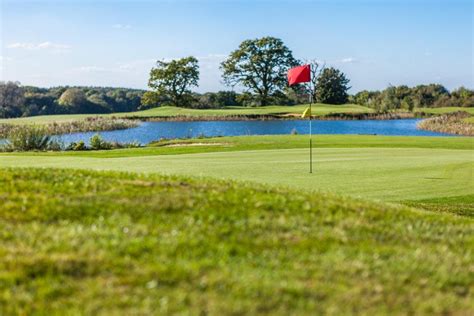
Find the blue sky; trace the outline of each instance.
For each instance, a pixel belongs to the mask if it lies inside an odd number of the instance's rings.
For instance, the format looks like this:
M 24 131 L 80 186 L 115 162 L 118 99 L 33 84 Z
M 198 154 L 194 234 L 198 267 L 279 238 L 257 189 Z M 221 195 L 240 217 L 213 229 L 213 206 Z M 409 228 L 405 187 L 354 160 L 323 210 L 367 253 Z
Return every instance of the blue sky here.
M 345 72 L 351 81 L 351 92 L 367 89 L 384 89 L 387 85 L 433 83 L 440 83 L 451 89 L 461 86 L 474 87 L 473 42 L 473 1 L 449 0 L 413 0 L 385 1 L 379 0 L 329 1 L 202 0 L 174 1 L 52 0 L 1 0 L 0 79 L 19 81 L 23 84 L 44 87 L 62 85 L 90 85 L 146 88 L 149 70 L 157 59 L 169 59 L 193 55 L 199 58 L 201 77 L 199 91 L 216 91 L 225 88 L 221 82 L 219 64 L 242 40 L 264 36 L 280 37 L 299 59 L 318 59 Z

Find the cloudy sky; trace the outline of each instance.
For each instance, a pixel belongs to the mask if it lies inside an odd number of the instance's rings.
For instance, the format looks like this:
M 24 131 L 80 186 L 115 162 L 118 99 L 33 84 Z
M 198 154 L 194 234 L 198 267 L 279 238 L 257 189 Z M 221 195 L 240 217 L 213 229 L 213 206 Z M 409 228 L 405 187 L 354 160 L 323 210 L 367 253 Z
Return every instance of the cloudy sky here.
M 192 55 L 199 59 L 201 76 L 199 91 L 215 91 L 226 88 L 221 83 L 219 64 L 242 40 L 264 36 L 280 37 L 299 59 L 318 59 L 343 70 L 351 80 L 352 93 L 363 89 L 382 89 L 389 85 L 431 83 L 440 83 L 451 89 L 461 86 L 474 87 L 473 42 L 473 5 L 471 0 L 334 0 L 330 1 L 288 0 L 182 0 L 153 1 L 109 0 L 1 0 L 0 80 L 19 81 L 23 84 L 45 87 L 61 85 L 113 86 L 146 88 L 149 70 L 157 59 L 177 58 Z

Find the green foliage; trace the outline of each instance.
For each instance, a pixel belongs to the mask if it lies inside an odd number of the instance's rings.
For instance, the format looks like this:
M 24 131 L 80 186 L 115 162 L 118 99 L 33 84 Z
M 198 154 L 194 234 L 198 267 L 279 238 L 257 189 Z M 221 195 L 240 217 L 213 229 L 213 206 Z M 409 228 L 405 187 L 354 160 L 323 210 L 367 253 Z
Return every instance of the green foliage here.
M 156 67 L 152 68 L 150 72 L 149 86 L 157 95 L 148 94 L 144 104 L 146 106 L 155 103 L 158 97 L 168 101 L 170 105 L 181 106 L 188 106 L 192 101 L 190 88 L 193 87 L 198 86 L 199 74 L 199 69 L 198 60 L 194 57 L 190 56 L 185 58 L 174 60 L 168 62 L 164 61 L 157 61 Z
M 430 84 L 428 85 L 419 85 L 411 88 L 405 85 L 397 86 L 390 86 L 382 91 L 360 91 L 352 97 L 351 102 L 373 108 L 381 112 L 401 109 L 404 110 L 413 111 L 417 109 L 426 108 L 457 107 L 474 107 L 474 91 L 462 87 L 449 93 L 447 89 L 441 85 L 437 84 Z
M 75 88 L 70 88 L 63 92 L 63 93 L 58 100 L 59 105 L 64 108 L 64 113 L 80 113 L 84 111 L 86 106 L 87 99 L 85 94 L 82 90 Z
M 350 199 L 334 195 L 268 188 L 260 185 L 178 177 L 148 176 L 121 173 L 44 169 L 1 169 L 0 174 L 0 224 L 0 315 L 67 314 L 107 314 L 276 315 L 340 315 L 469 314 L 474 308 L 472 297 L 473 225 L 472 218 Z
M 11 117 L 41 115 L 57 114 L 86 113 L 103 113 L 133 111 L 138 110 L 143 92 L 142 90 L 119 88 L 95 87 L 64 87 L 42 88 L 27 86 L 21 86 L 17 83 L 10 82 L 6 83 L 0 82 L 0 117 Z
M 72 149 L 70 150 L 79 151 L 87 150 L 87 148 L 84 141 L 80 141 L 76 143 L 71 143 L 69 147 Z
M 6 82 L 0 81 L 0 117 L 16 117 L 21 115 L 24 110 L 24 89 L 16 82 Z
M 350 87 L 348 85 L 349 81 L 342 72 L 336 69 L 331 67 L 332 68 L 326 68 L 322 71 L 317 80 L 315 88 L 315 93 L 316 101 L 318 102 L 330 104 L 343 104 L 347 102 L 348 98 L 347 92 Z
M 291 51 L 280 39 L 272 37 L 265 37 L 257 39 L 243 41 L 237 50 L 233 51 L 227 59 L 220 65 L 223 72 L 223 78 L 225 83 L 230 86 L 241 85 L 247 88 L 251 91 L 259 96 L 259 104 L 263 106 L 268 105 L 270 101 L 269 97 L 276 92 L 283 90 L 286 86 L 286 74 L 289 68 L 296 65 L 298 62 L 293 56 Z
M 15 126 L 9 130 L 6 136 L 6 144 L 2 146 L 2 151 L 34 151 L 57 150 L 61 148 L 57 142 L 53 140 L 45 127 L 37 126 Z
M 92 150 L 104 150 L 111 149 L 112 147 L 112 145 L 104 140 L 102 138 L 99 134 L 96 134 L 90 138 L 90 146 Z

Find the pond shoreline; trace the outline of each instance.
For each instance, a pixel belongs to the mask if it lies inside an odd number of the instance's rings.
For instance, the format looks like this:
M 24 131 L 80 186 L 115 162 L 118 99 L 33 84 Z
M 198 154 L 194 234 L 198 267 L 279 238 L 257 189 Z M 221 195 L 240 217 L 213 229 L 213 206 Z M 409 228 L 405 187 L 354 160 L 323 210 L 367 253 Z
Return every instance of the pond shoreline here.
M 147 117 L 141 116 L 129 116 L 123 118 L 127 119 L 136 120 L 147 122 L 185 122 L 208 121 L 259 121 L 282 120 L 301 120 L 301 115 L 297 114 L 244 114 L 240 115 L 230 115 L 200 116 L 188 115 L 166 116 L 151 116 Z M 432 114 L 421 112 L 413 113 L 409 112 L 403 113 L 333 113 L 322 115 L 312 115 L 313 120 L 335 121 L 344 120 L 392 120 L 418 118 L 424 118 L 433 116 Z

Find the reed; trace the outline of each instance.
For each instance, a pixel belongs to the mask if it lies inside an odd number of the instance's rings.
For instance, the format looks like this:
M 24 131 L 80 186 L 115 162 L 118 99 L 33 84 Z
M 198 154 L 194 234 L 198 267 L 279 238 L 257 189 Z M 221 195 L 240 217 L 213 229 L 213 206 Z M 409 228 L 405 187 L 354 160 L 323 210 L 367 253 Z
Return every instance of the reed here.
M 85 119 L 59 123 L 54 122 L 49 124 L 41 125 L 49 135 L 56 135 L 80 132 L 88 132 L 116 130 L 126 129 L 136 127 L 141 123 L 137 120 L 121 119 L 113 117 L 109 118 L 103 117 L 89 117 Z M 16 130 L 18 126 L 11 124 L 0 124 L 0 138 L 6 138 L 12 130 Z
M 466 121 L 466 119 L 470 117 L 469 113 L 461 111 L 456 112 L 440 116 L 438 116 L 426 119 L 420 122 L 417 126 L 420 129 L 444 133 L 467 136 L 474 136 L 474 124 Z
M 8 152 L 13 151 L 36 151 L 59 150 L 61 149 L 61 145 L 51 137 L 51 136 L 45 128 L 40 126 L 15 126 L 9 130 L 6 139 L 6 143 L 0 146 L 0 151 L 4 151 Z

